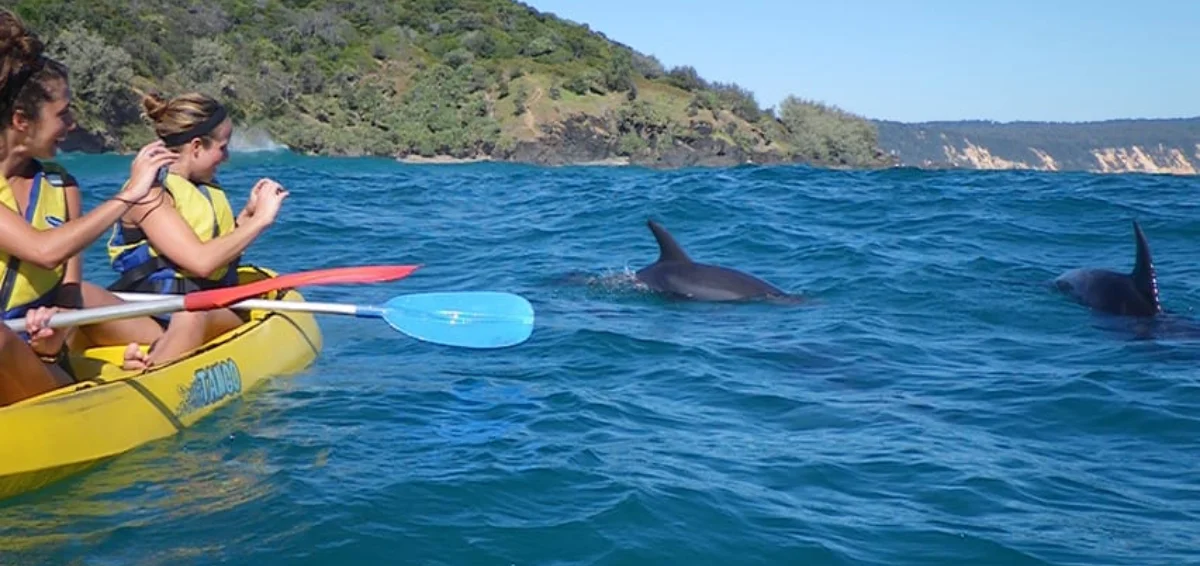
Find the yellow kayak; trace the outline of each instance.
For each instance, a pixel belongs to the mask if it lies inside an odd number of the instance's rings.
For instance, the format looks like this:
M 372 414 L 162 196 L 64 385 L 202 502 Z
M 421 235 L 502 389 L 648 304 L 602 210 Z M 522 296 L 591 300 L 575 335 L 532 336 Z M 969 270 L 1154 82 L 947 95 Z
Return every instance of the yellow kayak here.
M 301 312 L 250 311 L 249 321 L 175 361 L 143 372 L 121 370 L 123 346 L 91 348 L 71 355 L 71 366 L 80 382 L 0 409 L 0 500 L 40 488 L 151 441 L 177 434 L 269 377 L 301 371 L 315 360 L 322 347 L 322 336 L 313 314 Z M 241 284 L 276 275 L 249 265 L 239 270 Z M 293 289 L 268 294 L 267 299 L 303 302 L 301 294 Z

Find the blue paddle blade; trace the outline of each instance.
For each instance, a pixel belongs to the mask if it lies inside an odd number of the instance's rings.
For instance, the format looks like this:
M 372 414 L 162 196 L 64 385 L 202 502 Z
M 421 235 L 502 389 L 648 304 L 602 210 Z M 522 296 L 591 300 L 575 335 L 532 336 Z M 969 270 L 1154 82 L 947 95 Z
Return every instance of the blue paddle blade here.
M 382 305 L 383 319 L 395 329 L 417 339 L 447 345 L 474 348 L 499 348 L 515 345 L 525 341 L 532 333 L 534 318 L 533 306 L 524 298 L 515 294 L 499 292 L 443 292 L 400 295 L 391 299 Z

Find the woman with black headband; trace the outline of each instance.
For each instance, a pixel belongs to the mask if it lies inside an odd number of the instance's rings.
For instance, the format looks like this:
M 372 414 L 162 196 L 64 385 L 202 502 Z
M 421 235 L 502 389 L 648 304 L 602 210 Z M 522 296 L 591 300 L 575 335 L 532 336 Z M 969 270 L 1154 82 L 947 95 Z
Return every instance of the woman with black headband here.
M 97 298 L 109 304 L 121 301 L 101 288 L 82 282 L 81 252 L 148 193 L 158 168 L 172 164 L 177 158 L 158 141 L 143 148 L 132 163 L 130 180 L 115 197 L 82 216 L 78 184 L 63 168 L 47 161 L 57 154 L 57 146 L 74 127 L 66 67 L 44 56 L 44 45 L 10 10 L 0 10 L 0 169 L 4 173 L 0 178 L 0 309 L 5 320 L 25 318 L 26 332 L 19 334 L 0 324 L 0 407 L 72 383 L 65 359 L 66 338 L 72 333 L 97 345 L 114 345 L 153 339 L 162 332 L 149 318 L 117 321 L 82 327 L 79 332 L 62 332 L 45 327 L 58 307 L 92 306 L 86 297 Z
M 224 191 L 214 180 L 218 166 L 226 160 L 233 126 L 222 104 L 210 97 L 196 92 L 165 100 L 154 93 L 143 97 L 144 110 L 160 140 L 180 157 L 171 166 L 162 185 L 153 187 L 147 199 L 125 213 L 110 238 L 108 250 L 112 266 L 120 277 L 109 289 L 119 291 L 181 294 L 197 290 L 237 285 L 237 264 L 245 249 L 273 222 L 288 192 L 271 179 L 262 179 L 253 187 L 246 206 L 236 218 Z M 125 354 L 125 369 L 139 369 L 171 360 L 244 322 L 237 312 L 227 308 L 200 312 L 181 312 L 155 318 L 167 330 L 144 354 L 138 346 L 130 344 Z

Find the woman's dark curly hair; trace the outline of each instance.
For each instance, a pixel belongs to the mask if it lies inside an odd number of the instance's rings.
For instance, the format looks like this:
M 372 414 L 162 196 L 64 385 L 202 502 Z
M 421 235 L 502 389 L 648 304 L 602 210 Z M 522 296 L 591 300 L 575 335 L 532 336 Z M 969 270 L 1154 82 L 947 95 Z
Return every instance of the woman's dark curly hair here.
M 53 99 L 51 86 L 55 81 L 66 80 L 68 71 L 64 65 L 46 56 L 44 43 L 25 27 L 20 18 L 12 10 L 4 9 L 0 11 L 0 131 L 9 128 L 15 113 L 19 112 L 31 119 L 36 119 L 41 105 Z

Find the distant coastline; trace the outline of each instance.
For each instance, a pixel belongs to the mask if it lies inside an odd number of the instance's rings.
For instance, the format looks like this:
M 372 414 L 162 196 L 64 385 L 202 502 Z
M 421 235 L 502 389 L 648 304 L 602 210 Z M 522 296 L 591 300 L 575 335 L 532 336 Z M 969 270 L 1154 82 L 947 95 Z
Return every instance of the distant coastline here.
M 1200 117 L 1173 119 L 1127 119 L 1072 123 L 1034 122 L 949 121 L 918 123 L 875 121 L 880 144 L 900 165 L 932 169 L 960 168 L 969 169 L 1005 169 L 1055 171 L 1086 171 L 1100 173 L 1126 173 L 1131 172 L 1182 175 L 1196 175 L 1200 170 Z

